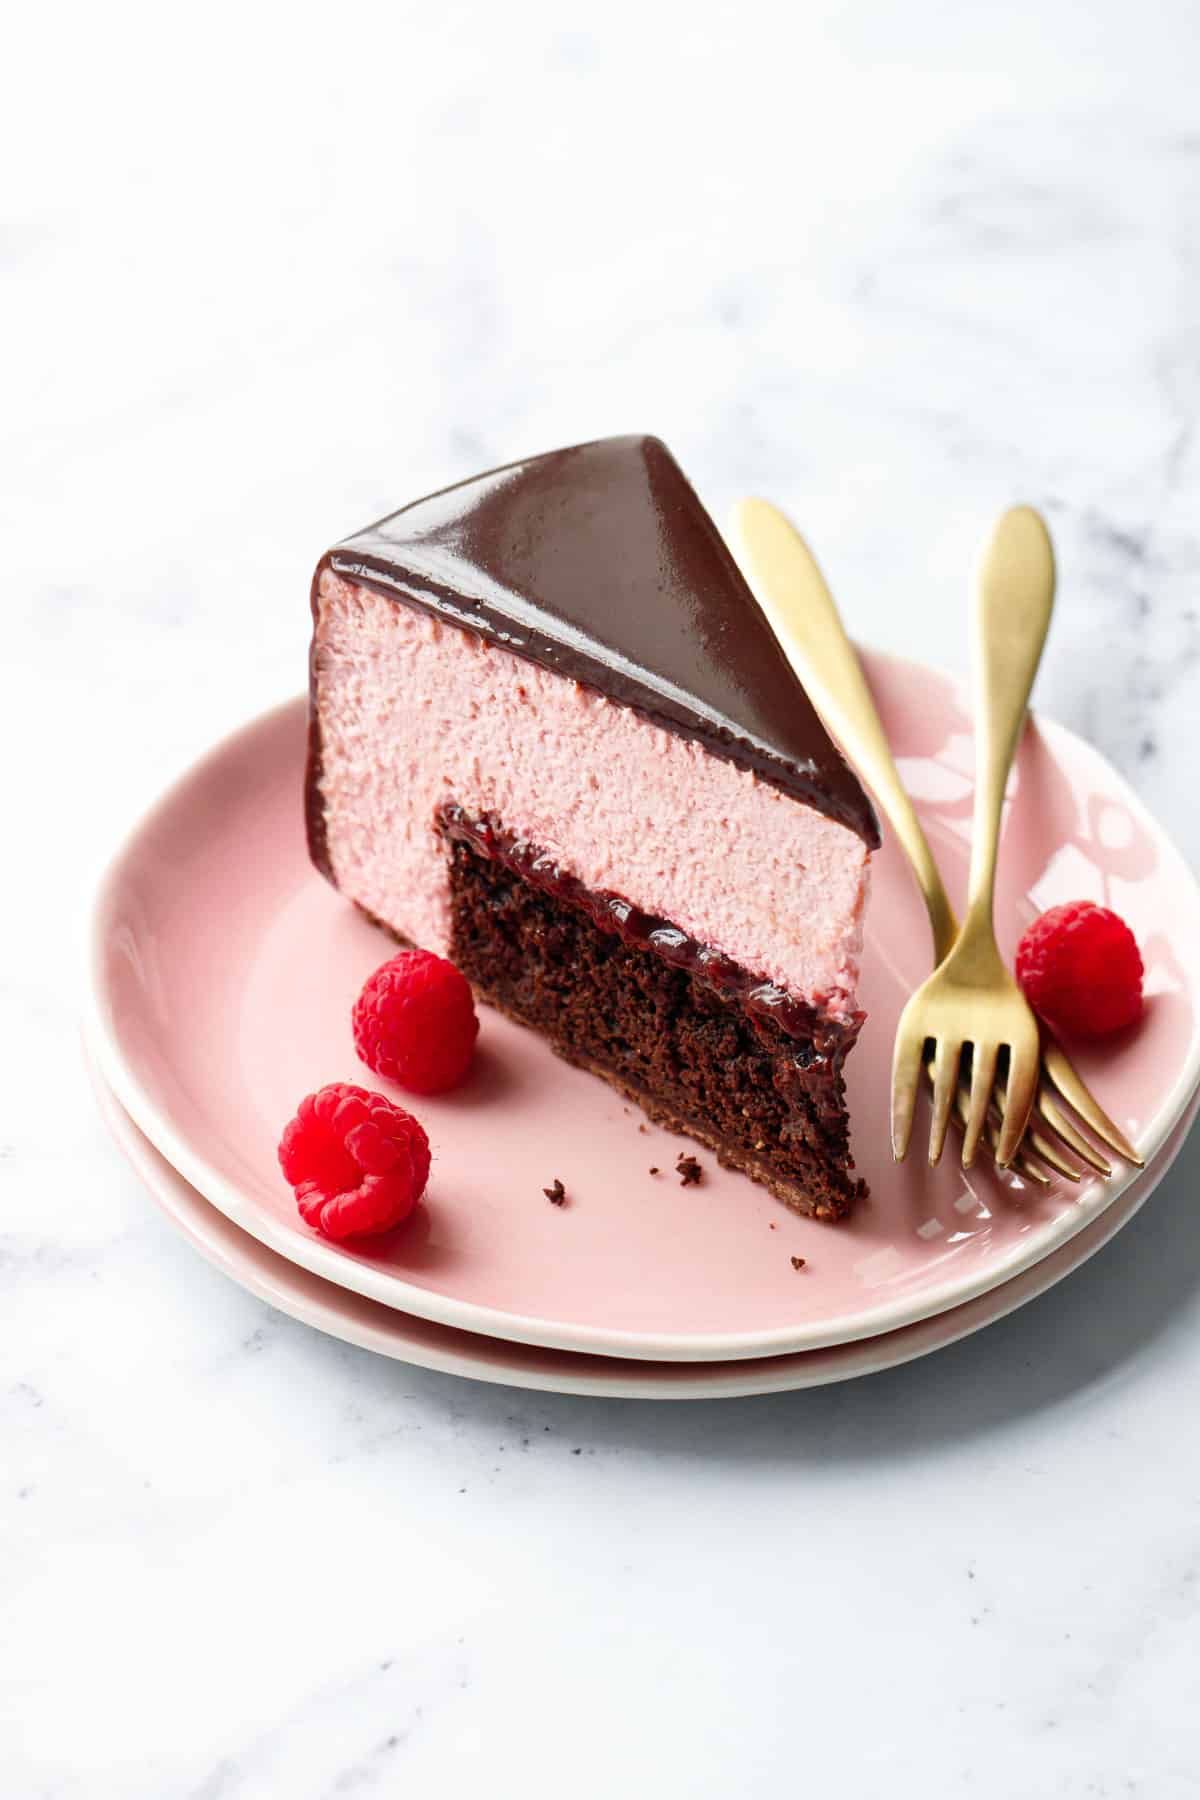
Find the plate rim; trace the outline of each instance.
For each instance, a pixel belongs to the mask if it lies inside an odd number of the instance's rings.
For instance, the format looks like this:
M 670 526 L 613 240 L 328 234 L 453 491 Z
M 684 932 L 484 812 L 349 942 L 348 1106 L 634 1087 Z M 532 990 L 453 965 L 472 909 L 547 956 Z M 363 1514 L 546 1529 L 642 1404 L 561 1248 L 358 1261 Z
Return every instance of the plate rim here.
M 973 1274 L 963 1274 L 915 1297 L 899 1297 L 823 1326 L 802 1321 L 759 1331 L 710 1335 L 607 1328 L 527 1315 L 453 1297 L 344 1257 L 335 1245 L 277 1224 L 207 1162 L 171 1123 L 125 1059 L 111 1010 L 104 1004 L 104 907 L 139 839 L 178 804 L 190 785 L 289 715 L 307 712 L 308 698 L 303 692 L 266 709 L 219 739 L 175 777 L 127 829 L 91 891 L 84 943 L 83 1035 L 103 1075 L 134 1123 L 175 1169 L 226 1217 L 277 1253 L 317 1275 L 395 1309 L 468 1332 L 551 1348 L 626 1359 L 671 1362 L 755 1359 L 824 1348 L 887 1334 L 982 1296 L 1053 1254 L 1117 1202 L 1142 1171 L 1125 1165 L 1111 1182 L 1090 1181 L 1077 1202 L 1040 1230 L 1019 1239 Z M 1063 724 L 1038 713 L 1031 716 L 1051 755 L 1090 765 L 1139 822 L 1193 892 L 1200 909 L 1200 886 L 1187 860 L 1122 775 L 1103 754 Z M 1137 1144 L 1150 1167 L 1182 1117 L 1200 1082 L 1200 1023 L 1176 1082 Z M 966 684 L 958 674 L 887 652 L 863 648 L 868 674 L 872 664 L 889 664 L 911 680 L 937 675 L 965 699 Z
M 235 1265 L 228 1253 L 204 1238 L 181 1215 L 182 1198 L 164 1199 L 159 1172 L 140 1155 L 143 1143 L 196 1203 L 249 1243 L 260 1243 L 206 1199 L 142 1132 L 108 1084 L 84 1044 L 83 1061 L 100 1116 L 118 1151 L 151 1195 L 160 1212 L 210 1266 L 267 1305 L 315 1331 L 398 1362 L 497 1386 L 594 1398 L 691 1401 L 744 1398 L 802 1391 L 864 1378 L 912 1363 L 966 1340 L 1046 1294 L 1109 1244 L 1151 1198 L 1183 1149 L 1198 1106 L 1195 1096 L 1165 1159 L 1139 1173 L 1139 1181 L 1092 1223 L 1097 1236 L 1046 1278 L 1047 1259 L 973 1303 L 996 1303 L 985 1317 L 973 1317 L 932 1342 L 910 1339 L 906 1347 L 896 1343 L 894 1333 L 772 1359 L 728 1359 L 718 1374 L 710 1364 L 679 1363 L 671 1381 L 650 1373 L 659 1365 L 634 1359 L 611 1359 L 604 1373 L 581 1368 L 519 1370 L 485 1359 L 475 1362 L 426 1346 L 381 1344 L 367 1327 L 318 1315 L 321 1307 L 298 1297 L 289 1305 L 254 1270 Z M 934 1330 L 953 1310 L 915 1323 Z M 549 1355 L 571 1359 L 578 1353 L 539 1346 Z M 349 1292 L 339 1284 L 314 1277 L 334 1294 Z M 499 1350 L 508 1340 L 483 1337 L 478 1340 Z M 399 1308 L 384 1307 L 391 1318 L 408 1318 Z M 809 1359 L 836 1357 L 841 1361 L 819 1363 Z M 1024 1282 L 1031 1284 L 1015 1295 L 1011 1289 Z M 619 1372 L 623 1360 L 630 1372 Z

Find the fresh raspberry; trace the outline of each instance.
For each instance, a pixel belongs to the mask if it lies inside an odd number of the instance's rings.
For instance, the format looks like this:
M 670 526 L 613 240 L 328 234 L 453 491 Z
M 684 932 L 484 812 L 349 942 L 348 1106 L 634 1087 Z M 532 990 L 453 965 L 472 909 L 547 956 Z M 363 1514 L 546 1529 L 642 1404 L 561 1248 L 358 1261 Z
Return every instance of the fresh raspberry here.
M 363 986 L 353 1009 L 353 1033 L 358 1054 L 371 1070 L 415 1093 L 434 1094 L 454 1086 L 464 1076 L 472 1058 L 478 1027 L 471 988 L 454 964 L 425 950 L 404 950 L 376 970 Z
M 285 1126 L 278 1148 L 280 1167 L 294 1191 L 304 1221 L 332 1239 L 371 1235 L 392 1229 L 409 1215 L 426 1186 L 430 1168 L 430 1150 L 425 1130 L 415 1118 L 380 1095 L 350 1084 L 333 1083 L 302 1099 L 294 1118 Z
M 1032 1007 L 1054 1027 L 1068 1034 L 1103 1035 L 1133 1023 L 1141 1015 L 1143 964 L 1133 933 L 1117 914 L 1092 902 L 1080 901 L 1051 908 L 1032 924 L 1021 939 L 1016 958 L 1017 979 Z

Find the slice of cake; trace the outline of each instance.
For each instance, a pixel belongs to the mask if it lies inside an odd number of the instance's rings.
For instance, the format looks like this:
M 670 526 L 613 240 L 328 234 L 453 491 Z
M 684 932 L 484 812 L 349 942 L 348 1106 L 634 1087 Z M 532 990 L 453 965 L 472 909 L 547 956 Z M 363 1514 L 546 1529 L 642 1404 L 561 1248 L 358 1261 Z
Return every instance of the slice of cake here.
M 710 518 L 665 446 L 655 438 L 625 436 L 514 463 L 421 500 L 335 547 L 314 578 L 307 820 L 312 860 L 342 892 L 395 937 L 448 955 L 485 1000 L 542 1034 L 564 1057 L 604 1078 L 661 1123 L 689 1134 L 803 1212 L 840 1218 L 862 1185 L 853 1179 L 841 1065 L 863 1021 L 854 1001 L 869 853 L 880 841 L 871 805 L 815 715 Z

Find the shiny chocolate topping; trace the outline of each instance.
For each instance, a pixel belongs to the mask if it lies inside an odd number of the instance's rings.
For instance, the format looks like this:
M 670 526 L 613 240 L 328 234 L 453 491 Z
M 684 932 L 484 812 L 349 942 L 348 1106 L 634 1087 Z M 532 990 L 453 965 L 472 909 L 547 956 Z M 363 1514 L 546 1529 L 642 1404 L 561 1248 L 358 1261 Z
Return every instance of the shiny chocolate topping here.
M 420 607 L 634 709 L 655 724 L 692 740 L 850 828 L 872 849 L 880 842 L 875 816 L 863 789 L 825 731 L 715 526 L 666 446 L 654 437 L 632 436 L 602 440 L 511 464 L 418 501 L 333 548 L 321 566 Z

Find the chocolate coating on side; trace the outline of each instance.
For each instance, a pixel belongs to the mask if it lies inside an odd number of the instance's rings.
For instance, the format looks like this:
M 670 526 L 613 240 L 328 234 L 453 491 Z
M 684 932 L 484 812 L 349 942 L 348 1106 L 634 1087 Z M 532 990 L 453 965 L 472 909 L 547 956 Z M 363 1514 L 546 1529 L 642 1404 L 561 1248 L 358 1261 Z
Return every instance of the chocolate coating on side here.
M 309 708 L 304 803 L 307 842 L 311 861 L 319 873 L 336 887 L 328 845 L 328 833 L 324 799 L 321 790 L 323 759 L 321 729 L 317 698 L 317 666 L 316 616 L 318 571 L 312 587 L 312 603 L 314 618 L 314 631 L 309 653 Z
M 610 438 L 511 464 L 424 498 L 337 545 L 321 562 L 340 575 L 416 606 L 634 709 L 654 723 L 692 740 L 854 831 L 873 850 L 881 842 L 875 815 L 860 783 L 830 740 L 714 524 L 664 443 L 652 436 Z M 314 705 L 308 792 L 309 831 L 314 861 L 329 873 L 319 792 L 320 746 Z

